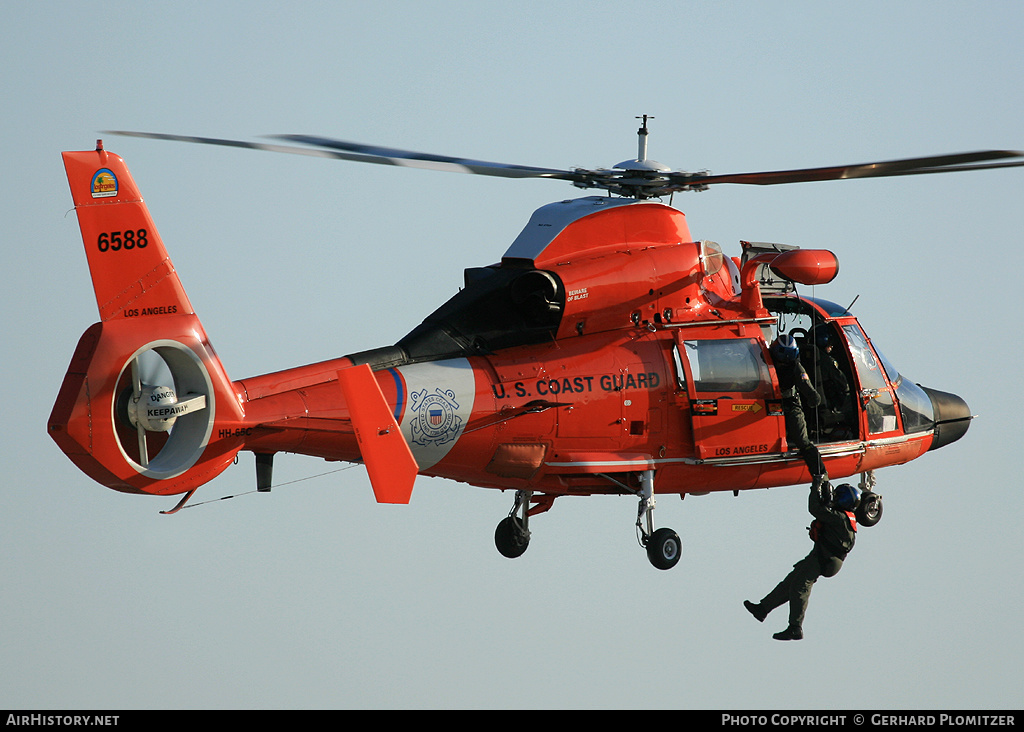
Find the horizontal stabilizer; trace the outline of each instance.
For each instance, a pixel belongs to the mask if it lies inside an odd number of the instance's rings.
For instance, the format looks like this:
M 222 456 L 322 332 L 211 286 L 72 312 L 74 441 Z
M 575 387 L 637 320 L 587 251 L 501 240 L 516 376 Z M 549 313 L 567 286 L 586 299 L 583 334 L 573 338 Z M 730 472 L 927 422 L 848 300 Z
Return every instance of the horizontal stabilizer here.
M 338 371 L 339 382 L 350 412 L 353 427 L 364 463 L 366 467 L 377 502 L 382 503 L 409 503 L 418 467 L 411 451 L 402 434 L 396 418 L 391 412 L 369 365 L 363 364 Z

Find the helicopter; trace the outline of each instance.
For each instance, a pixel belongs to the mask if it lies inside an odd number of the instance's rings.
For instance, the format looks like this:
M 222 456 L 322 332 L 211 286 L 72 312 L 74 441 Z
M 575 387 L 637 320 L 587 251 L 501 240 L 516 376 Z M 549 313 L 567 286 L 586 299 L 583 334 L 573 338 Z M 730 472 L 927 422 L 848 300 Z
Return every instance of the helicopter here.
M 641 117 L 636 158 L 608 168 L 540 168 L 429 154 L 302 135 L 280 136 L 281 144 L 126 131 L 114 134 L 508 178 L 552 178 L 604 193 L 551 203 L 536 210 L 497 263 L 464 269 L 464 286 L 396 343 L 270 374 L 232 381 L 202 327 L 128 167 L 99 140 L 94 150 L 63 153 L 100 316 L 77 344 L 48 421 L 48 434 L 83 473 L 116 492 L 183 497 L 166 515 L 182 509 L 200 486 L 222 473 L 242 451 L 254 453 L 257 492 L 272 490 L 274 455 L 283 452 L 364 465 L 377 502 L 409 503 L 417 474 L 513 493 L 513 506 L 495 528 L 495 547 L 507 558 L 521 557 L 531 541 L 531 521 L 561 497 L 622 494 L 638 499 L 635 532 L 653 567 L 674 568 L 683 548 L 677 531 L 654 524 L 656 496 L 734 492 L 807 483 L 813 476 L 788 432 L 772 345 L 781 335 L 792 339 L 821 398 L 821 406 L 804 410 L 809 433 L 831 480 L 859 475 L 863 495 L 857 519 L 869 527 L 882 518 L 874 471 L 915 459 L 964 437 L 973 418 L 966 401 L 954 394 L 914 384 L 885 358 L 847 307 L 798 292 L 798 286 L 828 284 L 839 274 L 834 252 L 772 243 L 741 242 L 741 256 L 727 256 L 716 242 L 692 238 L 684 213 L 660 199 L 725 183 L 756 185 L 939 173 L 1023 166 L 1024 151 L 996 150 L 820 168 L 721 175 L 675 170 L 647 158 L 648 116 Z

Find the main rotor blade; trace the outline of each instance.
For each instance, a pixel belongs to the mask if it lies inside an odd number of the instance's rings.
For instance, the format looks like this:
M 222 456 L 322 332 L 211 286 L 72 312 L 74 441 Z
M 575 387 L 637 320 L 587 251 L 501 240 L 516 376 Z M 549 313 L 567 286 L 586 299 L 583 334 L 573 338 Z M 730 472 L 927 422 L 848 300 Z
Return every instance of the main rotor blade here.
M 284 135 L 274 138 L 314 146 L 306 147 L 146 132 L 109 131 L 116 135 L 245 148 L 368 163 L 510 178 L 546 178 L 570 181 L 579 188 L 600 188 L 615 194 L 643 198 L 663 196 L 679 191 L 702 190 L 713 184 L 775 185 L 803 182 L 925 174 L 1016 167 L 1024 166 L 1024 151 L 993 150 L 826 167 L 718 175 L 680 171 L 642 170 L 617 168 L 592 170 L 580 169 L 565 170 L 500 163 L 431 154 L 305 135 Z
M 577 180 L 578 176 L 574 171 L 518 165 L 439 155 L 345 141 L 329 138 L 305 135 L 280 135 L 273 138 L 311 145 L 352 155 L 367 162 L 451 172 L 456 172 L 515 178 L 552 178 L 566 180 Z
M 508 164 L 444 156 L 348 142 L 326 138 L 302 135 L 281 135 L 273 138 L 317 146 L 311 148 L 213 138 L 156 133 L 111 130 L 104 133 L 135 137 L 235 147 L 369 163 L 510 178 L 549 178 L 576 181 L 581 177 L 573 171 Z
M 858 164 L 794 170 L 719 175 L 701 174 L 678 174 L 678 182 L 684 186 L 705 185 L 724 183 L 759 185 L 768 185 L 831 180 L 925 174 L 1024 166 L 1024 161 L 978 164 L 988 161 L 1024 158 L 1024 151 L 990 150 L 964 153 Z M 669 174 L 669 178 L 676 182 L 676 174 Z

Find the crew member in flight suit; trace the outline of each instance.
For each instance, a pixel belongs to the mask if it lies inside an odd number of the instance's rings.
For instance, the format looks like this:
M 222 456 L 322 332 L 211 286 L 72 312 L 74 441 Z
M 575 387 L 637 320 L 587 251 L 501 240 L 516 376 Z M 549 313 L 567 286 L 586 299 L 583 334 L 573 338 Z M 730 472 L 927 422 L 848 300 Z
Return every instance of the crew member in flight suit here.
M 832 353 L 835 347 L 833 337 L 825 326 L 819 326 L 813 330 L 814 354 L 814 367 L 820 372 L 823 394 L 826 403 L 833 409 L 839 409 L 849 397 L 850 391 L 849 383 L 847 378 L 840 368 L 837 360 Z
M 780 335 L 772 344 L 769 351 L 773 359 L 782 397 L 782 405 L 785 418 L 788 445 L 799 451 L 808 467 L 814 482 L 819 483 L 827 480 L 827 474 L 818 449 L 809 439 L 804 407 L 814 409 L 820 404 L 821 398 L 800 361 L 799 349 L 791 335 Z
M 799 640 L 803 638 L 802 626 L 813 585 L 820 576 L 831 577 L 839 572 L 847 555 L 854 546 L 857 528 L 854 512 L 860 500 L 860 490 L 849 484 L 841 484 L 833 492 L 829 483 L 825 482 L 817 486 L 812 486 L 809 497 L 808 511 L 816 518 L 809 530 L 814 546 L 808 555 L 793 566 L 793 570 L 769 593 L 758 603 L 744 600 L 744 607 L 761 623 L 773 609 L 789 602 L 789 626 L 772 636 L 778 640 Z
M 841 439 L 849 436 L 846 421 L 848 411 L 850 407 L 850 388 L 848 379 L 839 366 L 837 360 L 833 354 L 834 346 L 833 337 L 826 326 L 818 325 L 812 330 L 813 342 L 810 348 L 809 359 L 816 379 L 820 384 L 820 395 L 822 399 L 818 413 L 822 430 L 833 439 Z

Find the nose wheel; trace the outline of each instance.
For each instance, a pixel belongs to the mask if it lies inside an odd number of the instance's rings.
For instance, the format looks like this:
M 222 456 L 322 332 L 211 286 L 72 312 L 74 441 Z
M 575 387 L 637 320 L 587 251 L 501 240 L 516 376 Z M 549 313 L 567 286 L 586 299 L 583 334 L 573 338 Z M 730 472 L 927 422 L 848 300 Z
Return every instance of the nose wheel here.
M 674 530 L 667 528 L 660 528 L 647 538 L 646 549 L 649 561 L 655 568 L 665 570 L 670 569 L 678 563 L 682 552 L 682 544 L 678 535 Z
M 883 508 L 881 495 L 874 492 L 876 481 L 873 471 L 868 471 L 862 474 L 862 480 L 859 486 L 862 491 L 861 499 L 855 513 L 859 525 L 870 527 L 875 525 L 881 520 Z

